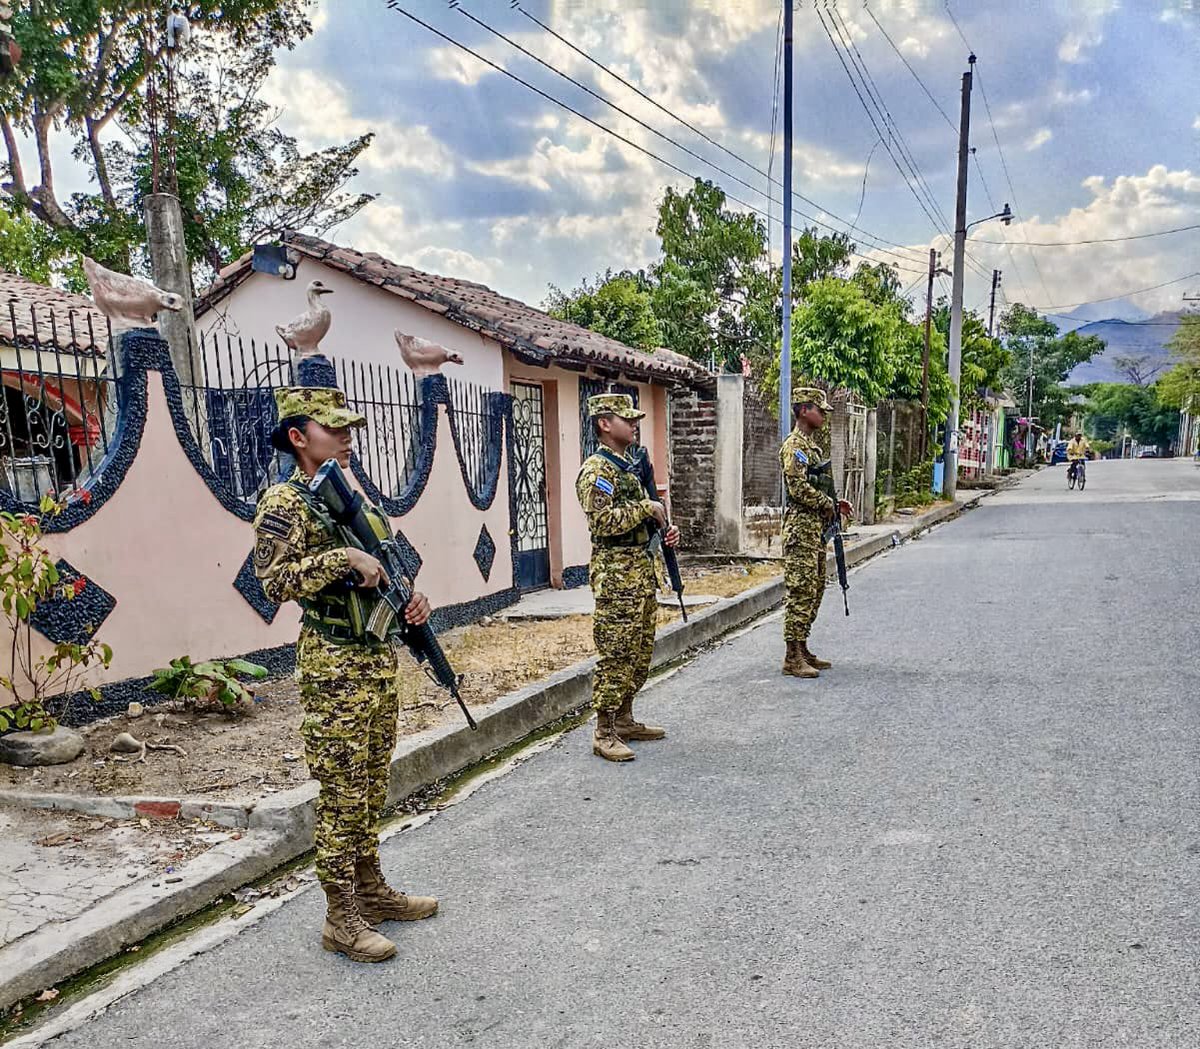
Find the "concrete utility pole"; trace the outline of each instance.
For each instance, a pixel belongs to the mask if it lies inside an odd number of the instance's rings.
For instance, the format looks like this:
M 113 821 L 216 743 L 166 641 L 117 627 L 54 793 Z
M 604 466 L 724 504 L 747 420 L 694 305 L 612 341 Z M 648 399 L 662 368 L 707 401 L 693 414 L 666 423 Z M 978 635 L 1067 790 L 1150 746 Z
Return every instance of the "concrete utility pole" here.
M 783 52 L 783 175 L 782 219 L 783 223 L 782 336 L 780 363 L 780 421 L 781 441 L 791 432 L 791 323 L 792 301 L 791 284 L 792 272 L 792 177 L 793 93 L 792 75 L 793 69 L 793 19 L 792 0 L 782 0 L 784 29 Z
M 963 311 L 963 291 L 967 226 L 967 194 L 969 147 L 970 104 L 975 57 L 972 53 L 968 60 L 971 68 L 963 74 L 962 81 L 953 265 L 951 315 L 949 347 L 949 370 L 952 386 L 950 411 L 947 419 L 944 451 L 943 496 L 952 501 L 956 497 L 958 426 L 960 393 Z
M 991 295 L 989 313 L 988 334 L 989 338 L 994 336 L 994 326 L 996 297 L 997 291 L 1001 283 L 1002 270 L 994 269 L 992 278 Z

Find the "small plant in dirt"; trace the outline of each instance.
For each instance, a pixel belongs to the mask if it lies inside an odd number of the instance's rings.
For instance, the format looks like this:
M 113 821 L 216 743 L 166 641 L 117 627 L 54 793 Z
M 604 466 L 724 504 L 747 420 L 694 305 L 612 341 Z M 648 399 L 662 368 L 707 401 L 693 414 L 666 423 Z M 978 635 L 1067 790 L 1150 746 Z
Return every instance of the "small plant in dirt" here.
M 262 679 L 269 674 L 265 667 L 245 660 L 235 659 L 226 661 L 214 660 L 194 664 L 187 655 L 172 660 L 169 667 L 155 670 L 151 689 L 172 699 L 182 701 L 185 707 L 193 709 L 206 706 L 218 706 L 230 713 L 243 713 L 252 710 L 255 701 L 253 690 L 242 683 L 241 678 Z
M 53 730 L 57 723 L 46 707 L 47 698 L 77 691 L 80 677 L 90 668 L 110 666 L 112 648 L 93 639 L 80 643 L 58 642 L 47 652 L 42 642 L 34 642 L 33 616 L 40 605 L 56 600 L 73 601 L 85 591 L 87 583 L 84 578 L 63 581 L 54 560 L 42 541 L 45 521 L 65 511 L 68 499 L 90 500 L 90 493 L 83 491 L 57 498 L 48 494 L 41 499 L 40 514 L 0 512 L 0 605 L 10 633 L 10 677 L 0 676 L 0 694 L 9 693 L 11 704 L 0 708 L 0 732 Z M 98 690 L 91 689 L 92 698 L 99 698 Z

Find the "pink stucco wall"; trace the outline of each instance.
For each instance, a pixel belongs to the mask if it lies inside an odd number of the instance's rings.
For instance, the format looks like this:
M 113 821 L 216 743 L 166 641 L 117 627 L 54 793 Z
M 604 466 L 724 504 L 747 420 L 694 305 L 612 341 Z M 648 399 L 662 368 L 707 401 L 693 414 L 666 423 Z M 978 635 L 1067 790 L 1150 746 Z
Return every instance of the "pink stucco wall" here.
M 94 675 L 81 684 L 96 685 L 146 675 L 184 653 L 198 659 L 235 655 L 291 643 L 296 639 L 299 610 L 295 605 L 285 606 L 268 626 L 233 587 L 234 578 L 253 544 L 252 526 L 224 509 L 185 456 L 173 429 L 160 375 L 150 372 L 147 421 L 139 451 L 119 489 L 87 522 L 67 533 L 46 537 L 51 556 L 63 558 L 116 597 L 118 603 L 96 636 L 114 649 L 109 671 Z M 411 513 L 393 521 L 424 559 L 417 583 L 436 607 L 468 601 L 513 586 L 508 536 L 507 460 L 501 462 L 499 491 L 490 509 L 481 513 L 470 504 L 459 470 L 445 410 L 440 412 L 435 462 L 422 499 Z M 482 524 L 486 524 L 498 548 L 490 579 L 485 583 L 471 555 Z M 8 667 L 10 646 L 0 642 L 0 666 Z M 49 652 L 49 643 L 34 632 L 35 643 Z

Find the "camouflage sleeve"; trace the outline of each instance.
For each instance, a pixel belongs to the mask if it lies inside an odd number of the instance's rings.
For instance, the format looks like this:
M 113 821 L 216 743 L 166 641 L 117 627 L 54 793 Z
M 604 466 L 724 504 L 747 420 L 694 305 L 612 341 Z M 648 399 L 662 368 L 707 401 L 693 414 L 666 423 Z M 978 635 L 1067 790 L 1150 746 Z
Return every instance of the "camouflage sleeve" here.
M 621 535 L 634 529 L 644 521 L 653 517 L 652 505 L 649 499 L 618 501 L 614 498 L 617 492 L 619 479 L 617 468 L 607 464 L 595 463 L 590 460 L 585 463 L 577 480 L 577 496 L 586 516 L 591 534 L 595 537 L 605 537 Z
M 352 573 L 344 547 L 306 555 L 306 530 L 304 516 L 308 511 L 299 499 L 290 498 L 285 491 L 268 491 L 260 502 L 254 523 L 256 541 L 254 553 L 255 572 L 269 598 L 278 603 L 314 596 L 331 583 L 347 577 Z
M 794 442 L 789 441 L 784 443 L 780 453 L 782 470 L 787 486 L 788 492 L 794 506 L 822 514 L 831 514 L 835 508 L 832 500 L 813 486 L 808 480 L 807 472 L 808 460 L 808 450 Z M 796 453 L 802 453 L 803 459 Z

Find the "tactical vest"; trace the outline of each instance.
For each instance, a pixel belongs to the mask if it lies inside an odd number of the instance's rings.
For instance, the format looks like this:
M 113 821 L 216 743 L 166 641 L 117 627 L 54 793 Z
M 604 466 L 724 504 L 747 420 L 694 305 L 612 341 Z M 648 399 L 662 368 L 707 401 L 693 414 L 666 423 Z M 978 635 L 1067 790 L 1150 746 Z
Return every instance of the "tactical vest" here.
M 302 622 L 326 639 L 337 644 L 363 644 L 375 647 L 385 644 L 368 634 L 367 624 L 380 599 L 372 592 L 356 587 L 350 578 L 330 584 L 312 597 L 298 599 L 303 612 Z M 328 537 L 331 548 L 355 544 L 339 530 L 323 502 L 303 482 L 289 481 L 290 485 L 300 496 L 311 514 Z M 390 524 L 373 504 L 366 503 L 365 509 L 377 531 L 391 537 Z M 403 633 L 403 624 L 398 622 L 388 638 L 388 642 L 399 639 Z
M 650 529 L 644 521 L 628 532 L 613 536 L 593 537 L 592 541 L 594 548 L 601 549 L 646 547 L 650 540 Z M 602 446 L 595 452 L 621 470 L 621 494 L 630 498 L 643 498 L 647 497 L 643 484 L 632 471 L 631 464 L 617 456 Z

